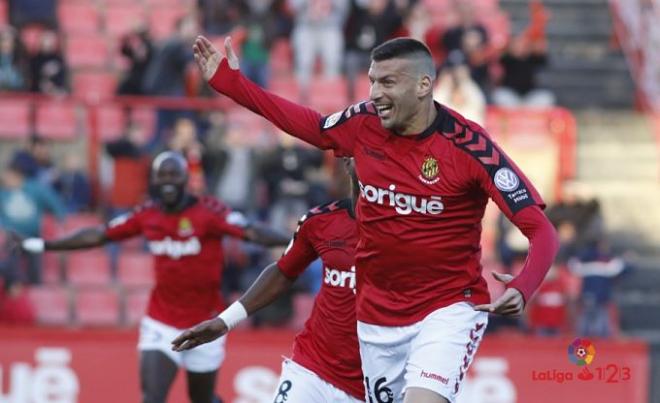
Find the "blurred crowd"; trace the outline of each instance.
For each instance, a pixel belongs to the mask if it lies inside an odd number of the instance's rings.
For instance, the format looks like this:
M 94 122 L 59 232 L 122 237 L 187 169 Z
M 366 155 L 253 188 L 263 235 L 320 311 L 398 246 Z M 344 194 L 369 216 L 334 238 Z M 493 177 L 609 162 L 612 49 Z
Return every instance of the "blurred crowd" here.
M 554 104 L 553 93 L 538 86 L 537 75 L 548 62 L 545 29 L 550 16 L 539 0 L 530 2 L 529 25 L 500 44 L 491 40 L 492 34 L 478 17 L 472 1 L 453 0 L 441 24 L 431 17 L 429 0 L 197 0 L 188 14 L 177 20 L 173 33 L 163 40 L 154 40 L 145 21 L 136 21 L 134 28 L 118 39 L 117 49 L 125 60 L 116 95 L 172 97 L 213 96 L 195 71 L 190 44 L 199 32 L 216 38 L 231 34 L 240 53 L 241 70 L 253 81 L 267 88 L 273 87 L 272 52 L 278 40 L 289 42 L 300 103 L 308 101 L 311 81 L 345 78 L 349 101 L 368 97 L 358 83 L 368 70 L 370 51 L 378 44 L 395 36 L 409 36 L 425 41 L 435 57 L 439 74 L 434 98 L 482 124 L 487 103 L 503 107 L 547 107 Z M 44 213 L 65 221 L 67 214 L 97 213 L 107 220 L 130 210 L 149 196 L 149 161 L 157 153 L 167 149 L 181 152 L 189 161 L 191 193 L 214 195 L 254 219 L 267 221 L 273 226 L 292 232 L 298 219 L 309 207 L 346 195 L 346 181 L 332 158 L 299 142 L 265 124 L 257 127 L 228 119 L 227 112 L 164 108 L 158 110 L 153 132 L 132 119 L 129 107 L 125 108 L 128 120 L 121 136 L 103 145 L 99 183 L 93 186 L 81 155 L 71 151 L 54 158 L 50 141 L 35 133 L 11 156 L 3 172 L 0 188 L 0 233 L 16 232 L 22 236 L 41 236 Z M 60 97 L 70 93 L 73 70 L 64 58 L 62 33 L 58 25 L 56 0 L 9 0 L 9 26 L 0 27 L 0 91 L 31 92 Z M 549 212 L 565 241 L 563 260 L 557 266 L 584 278 L 582 290 L 595 289 L 594 301 L 583 295 L 584 309 L 599 309 L 610 302 L 609 280 L 590 286 L 590 262 L 610 261 L 605 246 L 579 241 L 586 226 L 578 221 L 588 212 L 577 212 L 573 206 L 556 205 Z M 229 244 L 223 293 L 231 296 L 245 289 L 273 256 L 263 249 L 241 243 Z M 6 296 L 19 295 L 22 284 L 41 284 L 40 256 L 28 256 L 2 248 L 0 271 Z M 256 318 L 257 323 L 284 322 L 291 316 L 291 298 Z M 503 230 L 498 247 L 504 264 L 512 270 L 521 255 Z M 320 284 L 321 266 L 316 263 L 301 280 L 299 290 L 314 292 Z M 27 46 L 22 31 L 37 24 L 40 28 L 37 46 Z M 107 248 L 116 274 L 120 246 Z M 541 289 L 534 306 L 547 299 Z M 529 325 L 554 329 L 557 325 L 536 324 Z

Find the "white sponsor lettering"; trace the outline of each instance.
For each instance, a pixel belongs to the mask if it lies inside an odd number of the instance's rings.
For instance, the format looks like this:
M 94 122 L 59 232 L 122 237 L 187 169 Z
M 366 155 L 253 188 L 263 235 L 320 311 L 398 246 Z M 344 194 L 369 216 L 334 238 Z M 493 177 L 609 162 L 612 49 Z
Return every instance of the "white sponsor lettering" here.
M 275 372 L 268 368 L 260 366 L 249 366 L 243 368 L 237 372 L 234 378 L 234 388 L 237 395 L 233 403 L 269 403 L 273 401 L 273 395 L 277 387 L 278 380 L 278 376 Z
M 364 185 L 358 181 L 361 193 L 361 197 L 365 198 L 369 202 L 381 205 L 387 205 L 393 207 L 398 214 L 405 215 L 409 215 L 414 211 L 421 214 L 439 215 L 445 209 L 440 196 L 431 196 L 430 199 L 398 192 L 395 192 L 397 185 L 391 184 L 387 190 L 370 185 Z
M 515 191 L 518 187 L 520 182 L 518 176 L 510 169 L 505 167 L 499 169 L 495 174 L 494 178 L 494 182 L 497 188 L 502 191 L 507 192 Z
M 60 348 L 38 348 L 34 354 L 38 365 L 33 369 L 28 363 L 18 362 L 11 364 L 10 374 L 12 378 L 4 384 L 2 377 L 2 370 L 0 366 L 0 385 L 6 384 L 10 387 L 6 395 L 0 392 L 0 402 L 5 403 L 74 403 L 78 402 L 79 384 L 78 377 L 68 365 L 71 360 L 71 354 L 68 349 Z
M 351 289 L 355 289 L 356 279 L 355 270 L 355 266 L 351 266 L 350 271 L 344 271 L 335 269 L 325 268 L 325 274 L 324 283 L 330 285 L 334 287 L 347 287 Z
M 169 236 L 160 241 L 153 241 L 149 242 L 149 248 L 152 254 L 157 255 L 166 255 L 174 259 L 178 259 L 183 256 L 194 255 L 198 255 L 201 251 L 201 245 L 197 237 L 193 237 L 185 241 L 180 241 L 172 240 Z

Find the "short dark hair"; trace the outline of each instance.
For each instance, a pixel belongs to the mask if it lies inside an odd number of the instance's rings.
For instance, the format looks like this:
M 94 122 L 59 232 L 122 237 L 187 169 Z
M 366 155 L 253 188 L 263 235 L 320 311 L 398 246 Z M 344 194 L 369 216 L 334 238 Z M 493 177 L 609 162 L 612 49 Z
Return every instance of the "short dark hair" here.
M 371 53 L 371 59 L 374 61 L 382 61 L 395 58 L 399 58 L 418 54 L 422 53 L 430 58 L 432 58 L 429 48 L 422 42 L 412 38 L 404 37 L 389 40 L 374 48 Z

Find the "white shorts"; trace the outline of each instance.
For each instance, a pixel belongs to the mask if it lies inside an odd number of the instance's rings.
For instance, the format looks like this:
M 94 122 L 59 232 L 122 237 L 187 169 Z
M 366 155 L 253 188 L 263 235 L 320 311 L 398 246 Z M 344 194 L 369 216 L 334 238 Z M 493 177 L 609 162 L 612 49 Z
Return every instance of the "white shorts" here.
M 339 403 L 351 403 L 364 402 L 361 400 L 357 399 L 320 378 L 313 372 L 289 359 L 285 359 L 282 365 L 282 370 L 278 386 L 275 392 L 274 403 L 324 403 L 328 402 Z
M 367 396 L 375 403 L 390 403 L 403 401 L 403 395 L 408 388 L 416 387 L 430 390 L 439 394 L 450 402 L 454 403 L 461 384 L 483 336 L 488 320 L 488 313 L 473 310 L 471 305 L 464 301 L 433 311 L 421 321 L 408 326 L 398 327 L 377 326 L 359 322 L 357 331 L 360 345 L 360 352 Z
M 165 324 L 149 317 L 145 317 L 141 320 L 138 345 L 138 351 L 158 350 L 162 352 L 174 361 L 179 367 L 183 367 L 188 371 L 201 373 L 214 371 L 218 369 L 224 360 L 225 352 L 225 336 L 213 341 L 183 352 L 176 352 L 171 350 L 171 341 L 181 334 L 185 329 L 179 329 Z

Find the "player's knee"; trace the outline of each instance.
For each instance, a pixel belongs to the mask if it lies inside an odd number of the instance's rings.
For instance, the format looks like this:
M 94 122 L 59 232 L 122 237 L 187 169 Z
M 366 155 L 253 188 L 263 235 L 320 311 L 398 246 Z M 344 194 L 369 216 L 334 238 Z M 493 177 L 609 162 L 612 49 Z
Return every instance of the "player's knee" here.
M 437 393 L 433 391 L 427 389 L 416 387 L 411 387 L 406 390 L 405 394 L 404 403 L 449 403 L 449 400 Z

